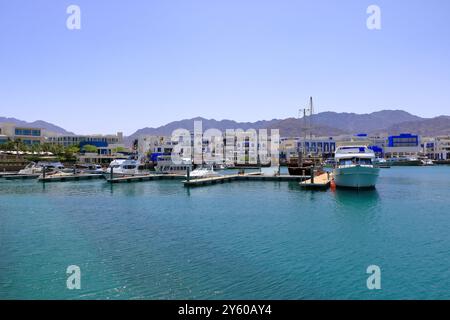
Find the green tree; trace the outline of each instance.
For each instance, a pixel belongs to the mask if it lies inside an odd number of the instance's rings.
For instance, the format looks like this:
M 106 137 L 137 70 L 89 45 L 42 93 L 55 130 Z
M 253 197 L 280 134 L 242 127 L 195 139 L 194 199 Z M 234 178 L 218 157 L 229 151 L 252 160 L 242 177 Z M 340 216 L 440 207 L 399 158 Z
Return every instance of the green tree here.
M 15 139 L 14 142 L 15 147 L 15 151 L 28 151 L 28 146 L 19 138 L 20 139 Z
M 12 141 L 9 137 L 8 140 L 0 145 L 0 149 L 6 151 L 10 151 L 15 150 L 15 146 L 14 141 Z
M 64 148 L 64 152 L 63 154 L 59 156 L 61 162 L 62 161 L 76 161 L 76 156 L 80 151 L 80 149 L 78 145 L 73 145 Z
M 124 152 L 126 149 L 123 147 L 119 146 L 115 148 L 111 151 L 114 153 Z
M 82 149 L 84 149 L 82 150 L 88 153 L 97 153 L 97 149 L 98 150 L 96 146 L 87 144 L 88 145 L 84 145 Z
M 41 149 L 41 144 L 35 143 L 31 145 L 30 144 L 29 150 L 30 148 L 30 151 L 34 153 L 37 152 L 35 153 L 41 152 L 42 148 Z

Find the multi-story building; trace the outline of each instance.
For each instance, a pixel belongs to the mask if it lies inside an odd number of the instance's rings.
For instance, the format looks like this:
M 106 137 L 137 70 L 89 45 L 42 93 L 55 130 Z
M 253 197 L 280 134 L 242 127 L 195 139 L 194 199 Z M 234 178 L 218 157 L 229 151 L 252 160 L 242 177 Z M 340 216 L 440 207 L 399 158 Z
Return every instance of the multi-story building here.
M 423 152 L 429 159 L 436 160 L 450 160 L 450 136 L 440 136 L 434 137 L 424 138 L 421 147 L 423 148 Z
M 173 148 L 178 142 L 172 142 L 170 136 L 157 136 L 145 135 L 138 138 L 138 154 L 146 156 L 150 161 L 156 161 L 158 156 L 165 155 L 171 155 Z
M 22 126 L 12 123 L 0 123 L 0 140 L 4 142 L 11 140 L 15 141 L 20 139 L 24 143 L 28 145 L 37 144 L 43 143 L 45 139 L 43 132 L 44 130 L 40 128 L 34 128 L 30 127 Z
M 403 134 L 390 136 L 387 139 L 387 144 L 384 149 L 384 153 L 386 158 L 404 157 L 415 157 L 419 156 L 422 150 L 421 149 L 420 137 L 417 135 L 409 133 L 401 133 Z
M 214 137 L 212 141 L 204 136 L 201 136 L 201 144 L 195 145 L 196 141 L 193 131 L 190 135 L 191 158 L 197 161 L 202 161 L 206 162 L 210 160 L 216 161 L 220 159 L 224 162 L 230 164 L 255 164 L 264 161 L 272 161 L 270 152 L 272 144 L 270 135 L 265 139 L 252 139 L 250 132 L 237 132 L 227 135 L 223 134 L 218 137 Z M 163 155 L 171 155 L 175 146 L 182 142 L 183 137 L 180 136 L 178 141 L 172 141 L 172 137 L 168 136 L 148 136 L 141 136 L 138 141 L 138 154 L 147 156 L 152 161 L 156 161 L 158 156 Z M 180 148 L 180 153 L 183 153 L 184 149 Z M 207 159 L 209 155 L 212 159 Z M 268 152 L 259 152 L 263 150 Z
M 49 143 L 58 144 L 65 147 L 74 146 L 79 146 L 81 150 L 77 157 L 77 161 L 84 163 L 106 164 L 110 163 L 113 159 L 124 157 L 124 153 L 128 153 L 123 143 L 123 134 L 119 132 L 115 135 L 59 135 L 49 136 L 47 139 Z M 96 147 L 96 152 L 87 152 L 82 148 L 87 145 L 90 145 Z
M 80 145 L 80 147 L 87 144 L 97 146 L 95 147 L 102 148 L 106 147 L 109 145 L 123 145 L 123 132 L 119 132 L 115 135 L 60 135 L 52 136 L 48 137 L 48 142 L 62 145 L 66 147 L 74 145 Z

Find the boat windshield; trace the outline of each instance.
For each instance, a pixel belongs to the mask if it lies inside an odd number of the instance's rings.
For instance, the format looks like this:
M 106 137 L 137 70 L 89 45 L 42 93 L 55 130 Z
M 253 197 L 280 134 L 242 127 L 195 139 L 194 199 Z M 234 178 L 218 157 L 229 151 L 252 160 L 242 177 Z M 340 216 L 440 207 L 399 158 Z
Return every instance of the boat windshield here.
M 359 158 L 353 157 L 355 158 L 347 159 L 340 159 L 339 161 L 339 165 L 343 166 L 356 165 L 371 165 L 372 163 L 371 159 L 367 158 Z

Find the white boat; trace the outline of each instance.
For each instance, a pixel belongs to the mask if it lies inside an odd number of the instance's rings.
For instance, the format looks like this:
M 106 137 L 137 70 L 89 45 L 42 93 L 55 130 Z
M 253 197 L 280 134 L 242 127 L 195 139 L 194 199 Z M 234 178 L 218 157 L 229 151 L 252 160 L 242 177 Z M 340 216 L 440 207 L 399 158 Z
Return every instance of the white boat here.
M 78 164 L 74 166 L 77 173 L 94 174 L 101 174 L 105 173 L 105 171 L 100 165 L 94 164 Z
M 55 171 L 47 172 L 45 173 L 45 177 L 67 177 L 75 175 L 72 173 L 74 172 L 68 172 L 57 170 L 53 170 Z M 38 179 L 43 179 L 44 177 L 43 173 L 42 172 Z
M 157 165 L 155 166 L 155 170 L 157 174 L 181 174 L 185 175 L 186 174 L 188 167 L 191 172 L 192 172 L 192 160 L 189 158 L 182 158 L 180 162 L 181 163 L 175 163 L 172 161 L 172 157 L 169 155 L 162 155 L 157 157 Z
M 433 166 L 434 164 L 434 162 L 432 160 L 425 156 L 426 157 L 419 157 L 420 162 L 421 160 L 421 165 L 424 166 Z
M 108 178 L 111 176 L 111 170 L 114 177 L 132 176 L 144 174 L 138 161 L 134 160 L 126 159 L 117 159 L 112 161 L 106 170 L 104 174 L 105 177 Z
M 420 160 L 422 161 L 422 165 L 425 166 L 433 166 L 434 164 L 434 162 L 430 159 L 422 159 L 424 160 Z
M 374 188 L 377 181 L 380 169 L 375 167 L 373 163 L 375 156 L 374 152 L 366 147 L 354 146 L 341 146 L 336 149 L 335 154 L 336 166 L 333 172 L 334 180 L 337 187 L 360 188 Z
M 27 175 L 42 174 L 44 166 L 46 168 L 46 172 L 51 171 L 59 171 L 64 169 L 64 165 L 59 162 L 30 162 L 26 167 L 18 172 L 18 174 L 23 175 Z
M 386 159 L 382 158 L 375 158 L 372 162 L 374 166 L 378 167 L 379 168 L 390 168 L 390 165 L 388 163 Z
M 215 177 L 220 175 L 214 171 L 212 167 L 211 169 L 205 168 L 198 168 L 189 173 L 190 178 L 192 178 L 196 179 L 200 178 Z
M 386 159 L 388 165 L 393 166 L 418 166 L 422 165 L 422 161 L 419 159 L 415 157 L 392 157 L 394 158 L 390 158 Z

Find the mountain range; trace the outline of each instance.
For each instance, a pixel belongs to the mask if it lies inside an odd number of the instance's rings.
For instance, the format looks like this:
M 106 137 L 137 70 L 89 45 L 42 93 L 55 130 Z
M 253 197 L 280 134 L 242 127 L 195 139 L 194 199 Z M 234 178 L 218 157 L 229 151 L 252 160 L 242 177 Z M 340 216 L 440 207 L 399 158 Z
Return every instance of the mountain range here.
M 367 114 L 324 112 L 316 114 L 311 117 L 311 134 L 318 136 L 334 136 L 344 134 L 356 134 L 360 133 L 377 134 L 385 134 L 414 133 L 424 136 L 450 135 L 450 116 L 440 116 L 432 118 L 423 118 L 401 110 L 384 110 Z M 196 117 L 196 118 L 174 121 L 162 126 L 154 128 L 150 127 L 142 128 L 125 138 L 125 142 L 128 146 L 141 135 L 171 135 L 174 130 L 181 128 L 193 130 L 195 120 L 202 120 L 202 130 L 214 128 L 224 131 L 228 129 L 280 129 L 280 136 L 287 137 L 302 136 L 305 132 L 305 120 L 301 118 L 293 118 L 264 120 L 253 122 L 238 122 L 231 120 L 218 120 Z M 32 122 L 28 122 L 12 118 L 0 117 L 0 122 L 11 122 L 22 126 L 37 127 L 63 135 L 74 135 L 70 132 L 59 126 L 40 120 Z
M 344 134 L 356 134 L 360 133 L 379 134 L 417 133 L 421 135 L 428 136 L 446 135 L 450 134 L 450 116 L 441 116 L 433 118 L 422 118 L 401 110 L 383 110 L 367 114 L 326 112 L 319 113 L 311 117 L 311 125 L 307 124 L 308 122 L 301 118 L 276 119 L 253 122 L 238 122 L 230 120 L 223 120 L 219 121 L 212 119 L 207 119 L 199 117 L 171 122 L 165 125 L 155 128 L 142 128 L 126 138 L 126 142 L 128 143 L 142 135 L 170 135 L 176 129 L 181 128 L 193 130 L 193 125 L 195 120 L 201 120 L 203 130 L 214 128 L 224 131 L 226 129 L 241 129 L 245 130 L 250 128 L 257 129 L 280 129 L 280 136 L 287 137 L 302 136 L 305 132 L 304 127 L 310 126 L 312 134 L 318 136 L 334 136 Z

